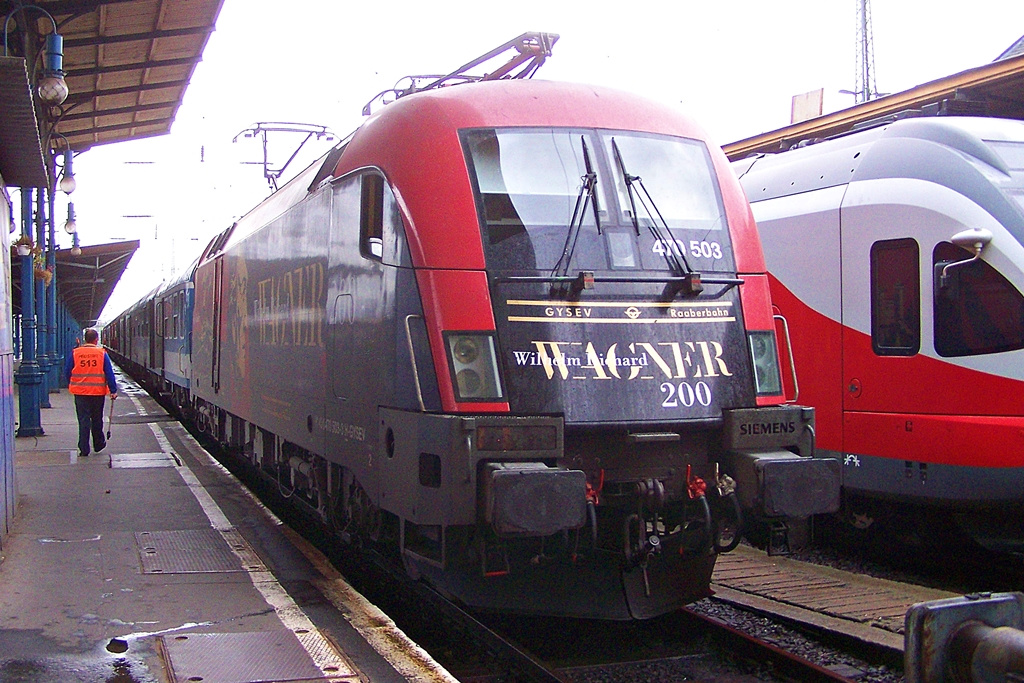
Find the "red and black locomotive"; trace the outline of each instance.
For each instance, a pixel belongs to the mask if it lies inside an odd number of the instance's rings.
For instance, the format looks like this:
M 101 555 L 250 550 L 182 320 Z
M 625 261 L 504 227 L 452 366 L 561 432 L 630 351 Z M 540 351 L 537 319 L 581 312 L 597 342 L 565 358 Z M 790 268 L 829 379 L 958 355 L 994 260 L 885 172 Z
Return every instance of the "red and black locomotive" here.
M 195 267 L 187 412 L 343 535 L 389 548 L 410 572 L 475 608 L 619 619 L 651 617 L 706 595 L 716 555 L 735 544 L 744 514 L 784 530 L 784 521 L 838 507 L 838 462 L 813 458 L 813 411 L 785 403 L 763 256 L 748 205 L 723 155 L 692 122 L 666 106 L 598 87 L 500 78 L 408 94 L 375 113 L 353 135 L 212 241 Z

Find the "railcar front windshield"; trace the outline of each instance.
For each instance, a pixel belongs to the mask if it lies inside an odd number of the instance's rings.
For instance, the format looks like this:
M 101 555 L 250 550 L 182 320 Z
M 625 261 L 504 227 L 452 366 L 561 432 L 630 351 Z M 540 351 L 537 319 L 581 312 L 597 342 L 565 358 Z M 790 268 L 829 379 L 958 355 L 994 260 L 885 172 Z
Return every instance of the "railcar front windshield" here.
M 682 250 L 694 269 L 706 272 L 734 269 L 723 205 L 710 154 L 702 141 L 661 135 L 601 130 L 512 128 L 464 130 L 463 143 L 474 187 L 489 270 L 509 272 L 565 270 L 570 273 L 582 270 L 671 270 L 665 255 L 668 249 Z M 587 185 L 588 171 L 596 182 L 591 193 Z M 633 182 L 632 192 L 627 185 L 627 174 Z

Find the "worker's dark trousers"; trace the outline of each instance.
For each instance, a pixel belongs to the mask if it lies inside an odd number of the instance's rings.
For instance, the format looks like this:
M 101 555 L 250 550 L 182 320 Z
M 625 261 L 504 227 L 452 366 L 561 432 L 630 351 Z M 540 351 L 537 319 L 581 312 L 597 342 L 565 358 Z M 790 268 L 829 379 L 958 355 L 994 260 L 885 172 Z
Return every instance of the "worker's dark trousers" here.
M 103 411 L 106 396 L 102 395 L 75 395 L 75 405 L 79 428 L 79 436 L 78 447 L 80 455 L 87 456 L 90 452 L 90 432 L 95 452 L 101 451 L 106 446 L 103 432 Z

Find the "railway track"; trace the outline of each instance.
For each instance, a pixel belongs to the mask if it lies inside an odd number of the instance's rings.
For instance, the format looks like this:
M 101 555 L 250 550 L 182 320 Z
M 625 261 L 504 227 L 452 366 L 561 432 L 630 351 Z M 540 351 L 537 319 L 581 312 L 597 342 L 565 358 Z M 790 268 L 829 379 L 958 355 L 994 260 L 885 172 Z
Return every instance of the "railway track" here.
M 689 609 L 644 622 L 600 622 L 581 620 L 506 617 L 470 614 L 423 583 L 411 580 L 395 563 L 371 550 L 360 555 L 339 549 L 335 537 L 318 532 L 302 534 L 322 551 L 358 590 L 387 613 L 412 638 L 460 680 L 476 683 L 519 681 L 577 683 L 593 681 L 638 680 L 643 678 L 765 680 L 790 681 L 844 681 L 844 676 Z M 284 505 L 276 489 L 262 480 L 247 478 L 247 483 L 291 528 L 312 529 L 303 512 Z M 660 646 L 651 650 L 641 644 L 660 641 Z
M 655 620 L 628 624 L 574 620 L 527 619 L 510 628 L 508 620 L 473 616 L 419 582 L 411 581 L 399 568 L 376 553 L 367 553 L 373 562 L 356 561 L 352 552 L 339 552 L 334 536 L 306 534 L 372 602 L 382 607 L 404 630 L 463 681 L 549 681 L 636 680 L 635 672 L 646 669 L 675 671 L 667 675 L 694 677 L 749 676 L 759 680 L 846 680 L 843 676 L 691 610 L 683 610 Z M 759 576 L 765 579 L 762 593 L 780 588 L 779 574 L 791 571 L 777 558 L 762 558 L 762 569 L 756 569 L 757 552 L 742 550 L 721 556 L 716 579 L 721 593 L 742 590 L 752 596 L 758 589 L 750 582 Z M 248 477 L 247 484 L 293 528 L 311 529 L 304 513 L 272 500 L 280 494 L 264 480 Z M 664 634 L 685 634 L 652 651 L 629 643 L 662 639 Z M 793 575 L 782 584 L 814 586 L 823 582 Z M 245 474 L 225 453 L 217 454 L 240 476 Z M 584 643 L 582 652 L 558 647 L 558 643 Z M 778 613 L 761 605 L 751 608 L 764 613 Z M 609 647 L 609 641 L 627 644 L 624 648 Z M 752 609 L 741 600 L 725 599 Z M 623 637 L 623 629 L 635 631 Z

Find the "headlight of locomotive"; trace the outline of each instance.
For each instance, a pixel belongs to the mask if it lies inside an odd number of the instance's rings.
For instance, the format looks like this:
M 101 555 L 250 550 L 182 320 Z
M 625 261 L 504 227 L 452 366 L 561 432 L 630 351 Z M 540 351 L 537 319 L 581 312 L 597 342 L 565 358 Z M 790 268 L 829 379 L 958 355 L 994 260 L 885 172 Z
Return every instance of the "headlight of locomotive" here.
M 449 359 L 458 400 L 490 400 L 502 398 L 502 389 L 497 364 L 494 337 L 488 334 L 471 333 L 447 333 L 447 340 Z
M 773 331 L 749 331 L 748 338 L 754 367 L 756 391 L 758 395 L 776 395 L 782 393 L 781 377 L 776 349 L 775 335 Z

